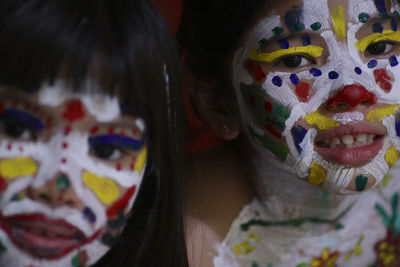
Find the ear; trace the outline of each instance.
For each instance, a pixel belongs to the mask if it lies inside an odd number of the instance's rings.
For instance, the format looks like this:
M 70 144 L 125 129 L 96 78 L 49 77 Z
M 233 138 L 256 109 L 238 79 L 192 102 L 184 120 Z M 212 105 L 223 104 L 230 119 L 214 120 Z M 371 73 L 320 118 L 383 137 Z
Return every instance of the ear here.
M 218 83 L 196 79 L 187 69 L 183 74 L 186 88 L 189 90 L 190 100 L 196 112 L 208 125 L 215 133 L 217 135 L 224 140 L 231 140 L 237 138 L 240 132 L 239 126 L 232 110 L 228 106 L 226 101 L 227 97 L 223 97 L 223 90 Z

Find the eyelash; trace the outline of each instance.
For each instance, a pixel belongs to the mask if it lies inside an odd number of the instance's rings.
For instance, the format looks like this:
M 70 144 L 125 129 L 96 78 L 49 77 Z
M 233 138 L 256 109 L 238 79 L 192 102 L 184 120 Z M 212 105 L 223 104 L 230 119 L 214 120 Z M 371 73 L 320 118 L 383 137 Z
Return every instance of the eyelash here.
M 277 59 L 275 62 L 275 66 L 287 68 L 300 68 L 307 65 L 311 64 L 315 64 L 315 60 L 306 55 L 302 54 L 293 54 Z M 298 66 L 289 66 L 286 64 L 285 64 L 285 60 L 292 59 L 295 57 L 299 57 L 301 61 L 300 62 Z M 305 63 L 302 61 L 306 60 L 307 62 Z
M 37 136 L 38 132 L 33 128 L 22 120 L 14 117 L 7 117 L 3 118 L 0 118 L 0 130 L 6 137 L 14 139 L 18 139 L 24 141 L 33 141 L 37 139 Z
M 109 161 L 116 161 L 120 160 L 123 156 L 129 153 L 127 150 L 122 147 L 121 146 L 109 143 L 98 143 L 100 144 L 90 145 L 90 154 L 102 160 Z M 111 149 L 111 151 L 110 151 L 106 149 Z

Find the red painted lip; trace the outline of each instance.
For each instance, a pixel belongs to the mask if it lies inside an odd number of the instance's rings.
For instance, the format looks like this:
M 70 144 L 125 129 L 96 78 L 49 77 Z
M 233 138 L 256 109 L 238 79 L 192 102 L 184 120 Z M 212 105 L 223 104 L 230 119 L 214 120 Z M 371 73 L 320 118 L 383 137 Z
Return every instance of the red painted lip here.
M 372 160 L 379 152 L 383 145 L 384 136 L 386 136 L 386 130 L 378 125 L 371 124 L 367 122 L 359 122 L 355 124 L 341 125 L 330 130 L 324 131 L 319 131 L 315 140 L 315 144 L 320 141 L 327 140 L 337 137 L 339 138 L 345 135 L 351 135 L 355 136 L 359 134 L 371 134 L 379 136 L 372 144 L 353 148 L 340 148 L 332 149 L 315 145 L 315 151 L 321 155 L 325 159 L 329 161 L 345 165 L 351 165 L 364 164 Z
M 96 232 L 92 237 L 86 238 L 82 231 L 63 220 L 53 220 L 41 214 L 24 214 L 20 215 L 6 217 L 0 216 L 0 225 L 5 231 L 14 244 L 31 255 L 36 258 L 56 259 L 62 257 L 73 250 L 81 246 L 94 240 L 100 233 L 100 231 Z

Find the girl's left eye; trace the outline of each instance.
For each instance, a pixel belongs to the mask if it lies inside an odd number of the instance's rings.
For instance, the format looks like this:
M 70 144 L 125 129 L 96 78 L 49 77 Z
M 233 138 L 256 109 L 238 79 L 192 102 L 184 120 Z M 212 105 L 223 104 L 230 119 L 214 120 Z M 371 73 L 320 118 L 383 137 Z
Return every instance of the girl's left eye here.
M 312 63 L 311 60 L 310 60 L 304 56 L 300 55 L 289 55 L 291 56 L 287 56 L 278 60 L 278 64 L 281 65 L 281 63 L 284 67 L 291 68 L 295 68 L 304 66 L 309 64 Z
M 114 161 L 118 160 L 122 157 L 123 153 L 123 149 L 113 144 L 96 144 L 91 146 L 90 150 L 90 154 L 91 154 L 101 159 L 110 161 Z
M 0 129 L 3 133 L 5 135 L 12 138 L 24 140 L 32 140 L 36 139 L 35 132 L 30 126 L 23 122 L 17 119 L 11 118 L 6 118 L 8 119 L 4 119 L 0 120 Z
M 367 52 L 367 56 L 370 55 L 382 55 L 388 52 L 392 49 L 393 45 L 393 44 L 385 42 L 377 42 L 368 46 L 366 50 Z

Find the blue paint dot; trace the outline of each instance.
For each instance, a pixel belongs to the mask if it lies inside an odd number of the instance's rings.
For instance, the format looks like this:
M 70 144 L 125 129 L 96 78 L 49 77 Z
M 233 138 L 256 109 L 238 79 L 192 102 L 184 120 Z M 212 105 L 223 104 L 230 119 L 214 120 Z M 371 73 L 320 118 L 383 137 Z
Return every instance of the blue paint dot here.
M 382 33 L 383 31 L 383 27 L 381 23 L 377 22 L 378 23 L 374 23 L 372 27 L 373 27 L 373 32 L 378 33 Z
M 275 76 L 274 78 L 273 76 L 272 82 L 273 84 L 279 87 L 283 86 L 282 85 L 282 80 L 279 76 Z
M 290 77 L 291 82 L 295 85 L 298 85 L 299 81 L 299 79 L 297 75 L 295 74 L 291 74 Z
M 377 60 L 373 60 L 369 61 L 367 65 L 369 69 L 370 68 L 371 69 L 377 66 Z
M 306 134 L 307 134 L 307 130 L 301 126 L 300 125 L 296 125 L 291 129 L 291 133 L 293 137 L 294 142 L 297 149 L 300 153 L 302 152 L 302 148 L 301 148 L 300 144 L 303 140 Z
M 357 67 L 354 68 L 355 73 L 359 75 L 363 73 L 362 72 L 361 68 Z
M 392 18 L 391 21 L 391 27 L 393 31 L 397 31 L 398 27 L 398 24 L 396 19 Z
M 305 36 L 301 37 L 303 44 L 303 46 L 307 46 L 311 44 L 311 38 L 308 36 Z
M 399 138 L 400 136 L 400 114 L 397 114 L 396 117 L 395 123 L 396 133 Z
M 377 9 L 380 13 L 387 13 L 386 5 L 385 0 L 374 0 L 375 5 Z
M 83 210 L 84 217 L 88 219 L 91 223 L 94 223 L 96 220 L 96 216 L 92 210 L 88 207 L 85 207 L 84 212 Z
M 310 71 L 311 74 L 315 77 L 321 76 L 322 74 L 321 70 L 320 70 L 316 68 L 311 68 Z
M 284 49 L 288 49 L 289 47 L 289 42 L 285 39 L 280 39 L 282 40 L 278 40 L 278 42 L 281 48 Z
M 328 75 L 330 80 L 331 79 L 334 80 L 332 79 L 336 79 L 340 76 L 339 75 L 337 72 L 333 71 L 331 71 L 331 73 L 330 71 Z
M 394 55 L 393 55 L 389 58 L 389 62 L 392 67 L 394 67 L 398 65 L 398 61 L 396 56 Z

